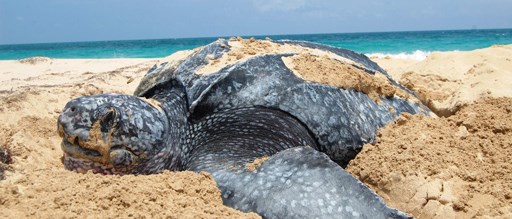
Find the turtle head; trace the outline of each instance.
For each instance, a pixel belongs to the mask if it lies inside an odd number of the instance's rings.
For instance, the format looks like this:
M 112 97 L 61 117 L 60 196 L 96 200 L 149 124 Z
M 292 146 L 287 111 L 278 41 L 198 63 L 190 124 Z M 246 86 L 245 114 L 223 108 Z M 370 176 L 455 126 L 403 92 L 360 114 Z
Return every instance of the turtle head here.
M 168 126 L 165 114 L 156 103 L 134 96 L 115 94 L 102 94 L 102 95 L 79 97 L 68 102 L 58 118 L 58 132 L 63 139 L 61 145 L 64 152 L 63 162 L 67 169 L 82 172 L 90 170 L 96 173 L 111 174 L 141 174 L 159 172 L 163 170 L 165 162 L 171 154 L 165 143 L 166 131 Z

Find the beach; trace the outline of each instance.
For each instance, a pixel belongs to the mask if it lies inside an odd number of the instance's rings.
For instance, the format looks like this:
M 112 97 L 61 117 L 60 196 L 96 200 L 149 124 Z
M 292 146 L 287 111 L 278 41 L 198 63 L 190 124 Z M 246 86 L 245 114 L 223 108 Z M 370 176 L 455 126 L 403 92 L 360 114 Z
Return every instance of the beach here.
M 349 165 L 347 170 L 383 197 L 387 204 L 418 218 L 512 218 L 512 165 L 509 159 L 512 153 L 512 45 L 500 45 L 471 51 L 451 52 L 432 52 L 425 60 L 403 59 L 388 57 L 373 57 L 395 80 L 417 93 L 419 99 L 437 115 L 430 117 L 404 114 L 378 132 L 376 144 L 366 144 L 361 152 Z M 192 51 L 180 51 L 166 58 L 84 59 L 54 59 L 43 57 L 0 61 L 0 147 L 7 148 L 13 160 L 0 165 L 5 170 L 4 179 L 0 181 L 0 217 L 10 218 L 31 217 L 81 218 L 86 217 L 129 217 L 212 218 L 259 218 L 257 214 L 240 212 L 224 206 L 218 189 L 208 173 L 174 172 L 143 176 L 106 176 L 92 173 L 80 174 L 65 170 L 61 160 L 60 138 L 57 132 L 57 119 L 66 102 L 75 97 L 105 93 L 119 93 L 132 94 L 144 75 L 153 65 L 182 58 Z
M 510 81 L 512 74 L 512 45 L 497 45 L 487 48 L 464 52 L 434 52 L 423 61 L 385 58 L 373 59 L 399 82 L 417 93 L 422 102 L 437 114 L 440 118 L 419 116 L 403 115 L 379 131 L 377 143 L 365 145 L 361 153 L 349 164 L 348 171 L 368 185 L 384 198 L 389 205 L 411 214 L 416 218 L 512 218 L 512 165 L 509 160 L 512 150 L 512 85 Z

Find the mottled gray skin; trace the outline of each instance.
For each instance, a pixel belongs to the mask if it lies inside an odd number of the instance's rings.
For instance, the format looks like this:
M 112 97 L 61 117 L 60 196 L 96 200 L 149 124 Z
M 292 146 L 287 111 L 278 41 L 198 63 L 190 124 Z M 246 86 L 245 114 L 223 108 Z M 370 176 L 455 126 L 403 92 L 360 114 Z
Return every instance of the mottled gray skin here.
M 62 148 L 65 153 L 64 163 L 70 170 L 79 168 L 85 170 L 91 169 L 95 172 L 118 173 L 149 174 L 162 169 L 165 164 L 164 160 L 168 160 L 168 154 L 175 153 L 180 147 L 169 146 L 179 144 L 167 138 L 170 122 L 164 112 L 159 110 L 137 97 L 124 95 L 106 94 L 97 96 L 76 98 L 67 103 L 65 108 L 59 117 L 58 122 L 59 133 L 63 137 Z M 100 122 L 102 142 L 110 142 L 110 147 L 102 151 L 95 147 L 86 146 L 83 142 L 91 141 L 91 128 L 94 122 Z
M 295 76 L 283 63 L 281 57 L 289 54 L 259 56 L 226 67 L 215 73 L 203 76 L 193 74 L 197 69 L 208 63 L 207 56 L 219 57 L 230 49 L 226 41 L 217 41 L 196 52 L 175 67 L 164 64 L 152 68 L 136 91 L 135 96 L 108 94 L 78 98 L 68 103 L 58 119 L 59 132 L 63 138 L 64 162 L 67 169 L 108 174 L 145 174 L 158 173 L 164 170 L 189 170 L 210 172 L 221 190 L 224 203 L 239 210 L 256 212 L 266 218 L 407 218 L 404 214 L 386 206 L 381 198 L 349 174 L 342 168 L 355 156 L 364 143 L 374 142 L 376 130 L 393 120 L 401 112 L 415 113 L 428 112 L 425 107 L 397 97 L 381 99 L 383 103 L 377 104 L 365 94 L 354 90 L 346 90 L 322 84 L 306 82 Z M 383 70 L 363 55 L 331 47 L 325 48 L 318 44 L 285 41 L 280 43 L 293 43 L 309 47 L 331 50 L 366 66 L 368 74 Z M 271 157 L 253 172 L 246 168 L 247 164 L 262 156 Z M 136 96 L 151 98 L 159 105 L 150 104 L 145 100 Z M 390 105 L 395 109 L 393 114 L 389 110 Z

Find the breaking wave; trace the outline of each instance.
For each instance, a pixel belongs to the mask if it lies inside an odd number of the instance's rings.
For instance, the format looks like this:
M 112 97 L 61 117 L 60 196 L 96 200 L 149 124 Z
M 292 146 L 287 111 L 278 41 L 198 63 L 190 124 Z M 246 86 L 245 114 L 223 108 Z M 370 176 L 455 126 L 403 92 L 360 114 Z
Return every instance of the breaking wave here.
M 386 58 L 386 57 L 402 59 L 409 59 L 416 60 L 420 61 L 426 59 L 431 53 L 432 52 L 428 51 L 417 50 L 411 53 L 407 53 L 403 52 L 399 53 L 372 53 L 364 54 L 367 56 L 371 58 Z

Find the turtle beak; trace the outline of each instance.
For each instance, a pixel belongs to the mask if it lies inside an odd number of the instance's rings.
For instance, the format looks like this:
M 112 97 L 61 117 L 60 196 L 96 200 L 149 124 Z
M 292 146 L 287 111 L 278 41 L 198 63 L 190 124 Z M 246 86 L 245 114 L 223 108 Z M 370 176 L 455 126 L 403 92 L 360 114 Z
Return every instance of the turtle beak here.
M 105 142 L 101 131 L 101 126 L 99 122 L 89 125 L 91 120 L 88 118 L 83 118 L 89 115 L 83 107 L 73 105 L 71 101 L 62 112 L 58 119 L 57 129 L 59 134 L 63 139 L 61 145 L 62 150 L 68 155 L 73 157 L 87 159 L 96 162 L 107 164 L 109 160 L 110 145 Z M 83 121 L 90 121 L 88 123 Z

